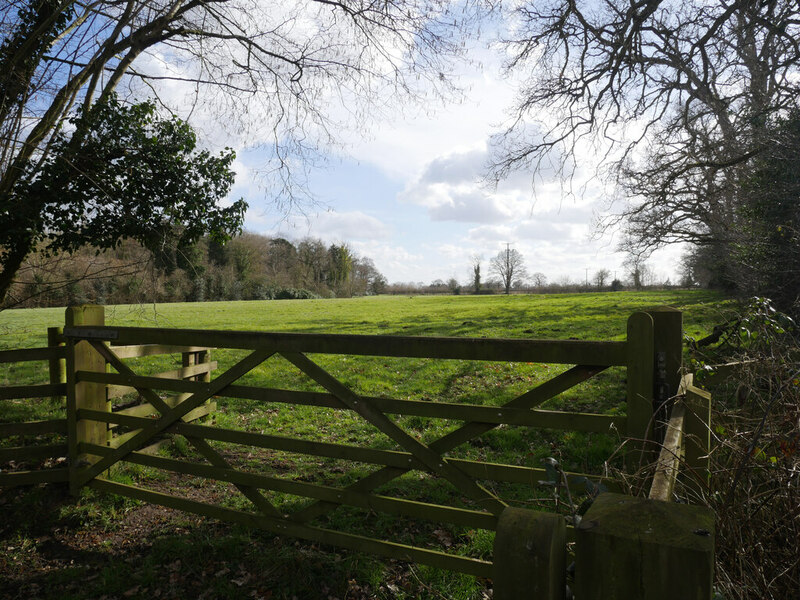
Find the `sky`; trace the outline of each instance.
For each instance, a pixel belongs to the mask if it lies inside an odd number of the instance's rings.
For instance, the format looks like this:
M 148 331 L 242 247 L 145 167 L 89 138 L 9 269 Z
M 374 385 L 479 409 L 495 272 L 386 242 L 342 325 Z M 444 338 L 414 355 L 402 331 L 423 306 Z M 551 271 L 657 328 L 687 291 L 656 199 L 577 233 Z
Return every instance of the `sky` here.
M 464 101 L 430 110 L 408 111 L 370 126 L 367 137 L 345 131 L 343 149 L 329 154 L 326 166 L 310 170 L 309 185 L 317 203 L 300 214 L 287 215 L 270 203 L 257 181 L 257 170 L 265 163 L 264 150 L 239 150 L 235 167 L 238 176 L 231 197 L 243 197 L 250 203 L 244 228 L 248 231 L 295 240 L 311 235 L 330 243 L 346 243 L 360 255 L 370 257 L 389 282 L 429 282 L 454 278 L 465 284 L 472 280 L 472 256 L 481 256 L 483 280 L 491 276 L 489 260 L 508 245 L 522 253 L 528 274 L 543 273 L 551 283 L 591 281 L 597 270 L 606 269 L 614 276 L 625 279 L 624 254 L 616 251 L 620 238 L 618 231 L 596 236 L 596 220 L 607 212 L 611 191 L 596 175 L 595 153 L 587 148 L 577 157 L 579 165 L 570 184 L 565 184 L 551 167 L 534 176 L 529 172 L 516 172 L 494 189 L 485 182 L 491 138 L 507 120 L 514 96 L 514 82 L 500 76 L 498 67 L 485 63 L 483 67 L 460 72 L 460 82 L 468 91 Z M 658 281 L 679 281 L 680 247 L 671 247 L 655 253 L 648 261 Z

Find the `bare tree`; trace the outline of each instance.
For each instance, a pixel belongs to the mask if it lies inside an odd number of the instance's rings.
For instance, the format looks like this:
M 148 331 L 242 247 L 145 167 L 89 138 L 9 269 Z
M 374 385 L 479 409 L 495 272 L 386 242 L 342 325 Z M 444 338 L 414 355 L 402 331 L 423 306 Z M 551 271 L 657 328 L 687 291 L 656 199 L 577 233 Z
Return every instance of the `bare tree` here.
M 627 224 L 627 249 L 641 253 L 667 243 L 686 241 L 701 244 L 737 242 L 736 212 L 742 201 L 740 184 L 754 158 L 774 144 L 772 123 L 797 108 L 800 101 L 800 5 L 793 0 L 689 0 L 682 2 L 611 0 L 601 3 L 548 0 L 516 4 L 514 36 L 505 40 L 509 57 L 506 68 L 516 76 L 524 76 L 514 121 L 497 140 L 496 176 L 503 177 L 512 170 L 534 168 L 553 152 L 576 159 L 579 148 L 597 144 L 605 151 L 605 163 L 628 197 L 630 203 L 605 225 Z
M 500 278 L 506 294 L 510 294 L 512 283 L 526 279 L 527 275 L 523 257 L 519 251 L 507 247 L 506 250 L 502 250 L 494 257 L 490 260 L 490 272 Z
M 636 290 L 641 290 L 642 288 L 652 284 L 654 280 L 654 274 L 652 268 L 645 261 L 642 256 L 633 254 L 628 257 L 624 263 L 624 267 L 627 269 L 630 283 Z
M 12 196 L 21 178 L 32 173 L 49 158 L 53 138 L 77 108 L 87 109 L 116 91 L 131 98 L 155 97 L 166 110 L 179 112 L 191 121 L 219 123 L 224 131 L 240 134 L 244 143 L 271 144 L 272 162 L 264 167 L 275 185 L 270 195 L 278 204 L 291 205 L 299 199 L 304 167 L 317 156 L 318 149 L 336 141 L 335 134 L 352 115 L 354 123 L 366 122 L 368 114 L 388 107 L 390 100 L 419 98 L 423 89 L 449 94 L 452 90 L 447 59 L 463 49 L 457 33 L 475 14 L 471 6 L 451 12 L 448 0 L 391 0 L 387 2 L 322 0 L 288 3 L 275 0 L 32 0 L 4 3 L 0 11 L 0 217 L 24 210 L 29 222 L 16 230 L 41 229 L 37 219 L 43 209 L 36 198 L 28 198 L 22 207 Z M 10 280 L 32 247 L 29 239 L 0 242 L 0 277 Z
M 604 288 L 606 284 L 611 276 L 610 270 L 604 268 L 597 271 L 594 276 L 593 279 L 594 284 L 600 289 Z
M 534 288 L 540 289 L 544 288 L 547 284 L 547 278 L 542 272 L 536 272 L 531 275 L 531 281 Z

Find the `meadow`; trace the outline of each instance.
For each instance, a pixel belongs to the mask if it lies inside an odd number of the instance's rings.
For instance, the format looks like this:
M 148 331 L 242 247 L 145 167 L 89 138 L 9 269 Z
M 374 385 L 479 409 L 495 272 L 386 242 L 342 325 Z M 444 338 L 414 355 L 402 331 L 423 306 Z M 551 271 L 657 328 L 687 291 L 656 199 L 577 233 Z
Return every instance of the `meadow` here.
M 58 598 L 192 596 L 204 591 L 208 597 L 321 598 L 486 598 L 487 582 L 437 569 L 403 564 L 293 541 L 85 491 L 78 499 L 48 488 L 3 491 L 0 542 L 11 548 L 0 571 L 21 595 L 33 589 L 42 597 Z M 183 328 L 352 334 L 602 340 L 624 340 L 627 318 L 635 311 L 666 305 L 683 311 L 686 336 L 703 337 L 733 308 L 720 296 L 700 290 L 559 295 L 371 297 L 335 300 L 260 301 L 106 307 L 106 324 Z M 558 365 L 337 356 L 321 356 L 314 359 L 357 393 L 395 398 L 500 405 L 564 370 Z M 540 467 L 544 457 L 556 457 L 565 469 L 599 474 L 620 465 L 613 456 L 621 441 L 619 436 L 502 426 L 449 456 Z M 386 448 L 391 443 L 357 416 L 329 409 L 220 398 L 214 421 L 222 427 Z M 491 555 L 491 532 L 411 521 L 355 509 L 340 509 L 324 520 L 324 526 L 452 551 L 479 558 Z M 359 464 L 217 445 L 235 465 L 253 470 L 269 469 L 291 479 L 337 485 L 368 473 Z M 613 368 L 545 404 L 543 408 L 610 414 L 624 412 L 624 372 Z M 46 345 L 46 328 L 63 324 L 63 308 L 0 311 L 0 349 Z M 187 479 L 179 480 L 147 468 L 130 466 L 113 473 L 122 482 L 143 482 L 156 489 L 180 489 L 187 494 L 241 509 L 247 504 L 224 484 L 210 485 Z M 320 390 L 287 362 L 274 357 L 248 374 L 243 384 L 316 391 Z M 462 502 L 437 480 L 411 473 L 381 489 L 382 493 L 456 505 Z M 499 484 L 495 491 L 515 505 L 563 511 L 563 500 L 546 487 Z M 33 401 L 0 401 L 0 421 L 30 420 L 60 413 L 63 409 L 49 400 Z M 398 424 L 425 443 L 452 430 L 453 423 L 413 416 L 397 418 Z M 0 385 L 46 380 L 46 365 L 35 367 L 25 364 L 3 366 Z M 174 356 L 140 360 L 139 373 L 174 369 L 181 357 Z M 223 370 L 244 354 L 235 350 L 214 350 L 213 357 Z M 64 566 L 50 548 L 54 539 L 69 550 L 73 566 Z M 298 498 L 273 493 L 272 500 L 290 511 L 302 504 Z M 193 458 L 186 443 L 178 439 L 166 452 Z M 75 590 L 69 587 L 75 576 L 93 582 Z M 32 517 L 47 510 L 46 520 Z

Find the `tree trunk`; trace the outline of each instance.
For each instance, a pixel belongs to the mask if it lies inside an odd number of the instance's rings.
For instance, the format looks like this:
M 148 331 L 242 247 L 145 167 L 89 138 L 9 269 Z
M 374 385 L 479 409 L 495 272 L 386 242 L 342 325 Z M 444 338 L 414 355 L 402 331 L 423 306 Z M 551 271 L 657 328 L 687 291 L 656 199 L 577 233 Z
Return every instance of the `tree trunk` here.
M 31 249 L 32 245 L 30 239 L 14 245 L 3 258 L 0 264 L 2 271 L 0 271 L 0 308 L 6 300 L 8 291 L 13 283 L 15 276 Z

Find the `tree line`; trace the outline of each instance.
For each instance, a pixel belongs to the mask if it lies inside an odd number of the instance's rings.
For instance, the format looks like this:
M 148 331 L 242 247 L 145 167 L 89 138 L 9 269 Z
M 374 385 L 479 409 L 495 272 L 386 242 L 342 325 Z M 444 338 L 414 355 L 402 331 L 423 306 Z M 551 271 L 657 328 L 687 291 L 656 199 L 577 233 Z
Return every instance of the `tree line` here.
M 129 238 L 112 248 L 100 252 L 90 246 L 84 246 L 69 253 L 34 252 L 27 257 L 5 299 L 4 308 L 61 306 L 84 303 L 115 304 L 147 302 L 185 302 L 343 297 L 383 293 L 386 287 L 386 280 L 369 257 L 361 257 L 346 243 L 325 244 L 321 239 L 307 237 L 295 242 L 282 238 L 246 232 L 223 243 L 206 236 L 191 244 L 164 242 L 156 252 Z

